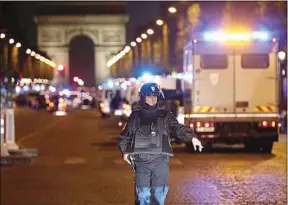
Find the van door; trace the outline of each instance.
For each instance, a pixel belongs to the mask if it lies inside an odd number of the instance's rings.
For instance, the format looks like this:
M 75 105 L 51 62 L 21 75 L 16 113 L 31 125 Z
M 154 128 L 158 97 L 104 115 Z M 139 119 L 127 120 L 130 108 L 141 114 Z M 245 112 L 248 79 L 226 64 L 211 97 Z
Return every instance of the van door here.
M 200 43 L 194 44 L 193 51 L 195 61 L 194 62 L 194 71 L 193 100 L 194 112 L 201 112 L 228 113 L 233 112 L 234 108 L 234 67 L 233 48 L 228 45 L 217 43 L 212 43 Z
M 252 113 L 257 112 L 263 113 L 276 112 L 277 110 L 277 45 L 273 42 L 256 42 L 258 43 L 243 44 L 235 46 L 235 105 L 237 113 L 243 113 L 248 112 Z

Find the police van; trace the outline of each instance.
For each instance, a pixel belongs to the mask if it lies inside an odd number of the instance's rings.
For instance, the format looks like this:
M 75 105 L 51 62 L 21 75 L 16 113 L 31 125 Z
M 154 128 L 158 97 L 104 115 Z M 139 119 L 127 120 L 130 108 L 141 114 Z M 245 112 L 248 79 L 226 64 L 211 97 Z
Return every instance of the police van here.
M 277 58 L 278 46 L 277 39 L 270 33 L 260 31 L 254 32 L 243 32 L 237 33 L 221 32 L 208 32 L 193 36 L 184 49 L 183 83 L 184 89 L 184 108 L 185 118 L 184 123 L 192 128 L 204 143 L 205 148 L 211 148 L 213 143 L 219 142 L 228 144 L 243 143 L 247 149 L 266 153 L 270 153 L 273 146 L 273 142 L 278 141 L 278 79 L 279 67 Z M 192 143 L 185 143 L 188 149 L 193 150 Z

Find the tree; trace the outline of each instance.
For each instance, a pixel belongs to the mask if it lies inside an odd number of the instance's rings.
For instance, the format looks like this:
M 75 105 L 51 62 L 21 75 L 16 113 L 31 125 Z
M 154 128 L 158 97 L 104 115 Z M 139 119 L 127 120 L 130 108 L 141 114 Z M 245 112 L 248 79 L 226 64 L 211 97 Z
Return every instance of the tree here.
M 232 13 L 231 15 L 232 9 L 232 2 L 228 1 L 230 2 L 226 2 L 223 9 L 222 14 L 222 25 L 223 23 L 222 28 L 223 28 L 231 26 L 231 19 L 232 21 L 231 17 Z
M 287 2 L 281 1 L 277 1 L 273 2 L 257 2 L 256 12 L 258 16 L 259 22 L 261 24 L 262 24 L 271 31 L 277 34 L 277 35 L 280 40 L 280 47 L 284 46 L 285 48 L 287 40 L 286 38 L 287 30 L 287 20 L 286 22 L 287 16 Z
M 195 31 L 195 30 L 200 23 L 201 9 L 199 4 L 197 3 L 193 3 L 189 8 L 188 6 L 187 14 L 188 28 L 190 29 L 187 29 L 191 32 Z

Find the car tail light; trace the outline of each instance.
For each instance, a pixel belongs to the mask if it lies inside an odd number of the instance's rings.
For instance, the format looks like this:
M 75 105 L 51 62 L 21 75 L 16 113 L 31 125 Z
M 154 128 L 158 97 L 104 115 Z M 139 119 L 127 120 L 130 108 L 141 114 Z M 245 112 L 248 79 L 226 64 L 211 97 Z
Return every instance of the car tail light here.
M 196 125 L 192 125 L 196 127 L 196 131 L 199 132 L 214 132 L 215 130 L 214 123 L 212 122 L 195 122 L 197 123 L 193 123 Z M 191 128 L 191 123 L 190 126 Z
M 263 121 L 259 122 L 259 127 L 265 128 L 272 127 L 274 128 L 278 125 L 276 121 Z

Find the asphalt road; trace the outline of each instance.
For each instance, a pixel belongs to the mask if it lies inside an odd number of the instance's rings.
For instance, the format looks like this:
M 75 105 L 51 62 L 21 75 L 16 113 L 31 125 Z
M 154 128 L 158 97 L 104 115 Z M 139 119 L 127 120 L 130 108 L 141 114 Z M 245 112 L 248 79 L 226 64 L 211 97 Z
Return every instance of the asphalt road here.
M 1 205 L 126 205 L 132 205 L 134 200 L 133 191 L 133 174 L 129 167 L 121 160 L 121 156 L 116 147 L 117 136 L 120 131 L 116 126 L 115 119 L 102 119 L 96 111 L 86 110 L 87 111 L 76 110 L 63 117 L 57 117 L 45 112 L 38 112 L 27 109 L 16 110 L 16 135 L 18 146 L 29 148 L 38 148 L 38 155 L 29 165 L 17 165 L 9 167 L 1 167 Z M 286 192 L 286 136 L 281 136 L 281 143 L 275 143 L 273 154 L 260 154 L 246 153 L 240 148 L 215 148 L 212 153 L 189 153 L 180 145 L 175 146 L 174 150 L 176 155 L 170 162 L 171 171 L 170 178 L 170 189 L 166 205 L 224 205 L 235 204 L 260 205 L 287 204 Z

